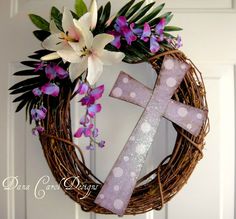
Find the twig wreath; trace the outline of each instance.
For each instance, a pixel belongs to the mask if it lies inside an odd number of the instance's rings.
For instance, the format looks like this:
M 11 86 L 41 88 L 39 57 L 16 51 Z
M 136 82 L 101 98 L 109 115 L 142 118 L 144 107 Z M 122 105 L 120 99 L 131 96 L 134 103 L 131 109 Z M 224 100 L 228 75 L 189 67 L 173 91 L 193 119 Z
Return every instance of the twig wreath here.
M 125 214 L 140 214 L 154 209 L 159 210 L 180 190 L 187 181 L 198 162 L 203 156 L 202 151 L 204 144 L 204 139 L 209 130 L 208 113 L 205 89 L 201 74 L 191 61 L 179 49 L 183 44 L 180 36 L 173 36 L 171 31 L 180 31 L 181 28 L 168 25 L 174 15 L 170 12 L 159 15 L 165 4 L 157 5 L 153 2 L 131 0 L 111 17 L 111 2 L 97 9 L 96 0 L 92 0 L 89 10 L 83 0 L 76 0 L 75 12 L 71 11 L 66 8 L 61 12 L 56 7 L 52 7 L 51 12 L 50 23 L 38 15 L 30 14 L 30 18 L 39 30 L 33 32 L 36 38 L 42 42 L 42 49 L 29 56 L 30 61 L 23 61 L 22 64 L 31 68 L 26 70 L 15 72 L 14 76 L 28 76 L 29 78 L 17 83 L 10 88 L 12 94 L 21 94 L 13 102 L 19 102 L 16 112 L 25 108 L 31 124 L 33 120 L 36 126 L 32 131 L 34 135 L 39 136 L 46 160 L 55 178 L 66 194 L 75 201 L 79 203 L 84 211 L 106 214 L 116 214 L 121 216 Z M 84 147 L 73 143 L 73 137 L 79 138 L 84 137 L 89 138 L 89 143 L 86 147 L 87 151 L 105 147 L 107 143 L 99 137 L 99 131 L 94 122 L 96 115 L 102 110 L 102 106 L 97 101 L 102 97 L 105 85 L 95 86 L 103 70 L 103 65 L 111 65 L 123 61 L 130 64 L 149 62 L 158 75 L 154 88 L 149 88 L 123 72 L 121 72 L 109 96 L 132 103 L 144 108 L 143 113 L 104 183 L 97 178 L 86 165 L 83 155 Z M 177 137 L 173 152 L 162 161 L 157 168 L 138 180 L 139 175 L 159 124 L 161 117 L 171 120 L 177 132 Z M 81 95 L 80 104 L 85 107 L 85 114 L 81 116 L 80 126 L 74 134 L 71 129 L 70 102 L 76 95 Z M 74 184 L 74 175 L 82 185 L 93 185 L 98 189 L 87 191 L 79 188 Z M 64 179 L 68 179 L 66 184 L 60 182 Z M 72 185 L 68 190 L 67 184 Z

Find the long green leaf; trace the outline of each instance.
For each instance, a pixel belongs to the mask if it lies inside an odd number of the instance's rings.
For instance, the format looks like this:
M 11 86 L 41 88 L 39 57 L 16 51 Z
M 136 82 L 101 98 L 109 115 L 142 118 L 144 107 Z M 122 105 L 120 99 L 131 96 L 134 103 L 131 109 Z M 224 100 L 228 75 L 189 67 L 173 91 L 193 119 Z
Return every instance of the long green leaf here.
M 75 8 L 76 14 L 80 17 L 85 14 L 88 10 L 86 5 L 84 1 L 82 0 L 76 0 L 75 3 Z
M 145 1 L 146 0 L 143 0 L 137 3 L 129 10 L 127 12 L 125 15 L 126 18 L 128 19 L 134 15 L 141 7 Z
M 164 18 L 166 19 L 166 25 L 169 23 L 173 16 L 171 12 L 166 12 L 168 13 L 165 13 L 159 17 L 156 18 L 149 22 L 149 25 L 152 26 L 157 25 L 163 17 Z
M 14 73 L 13 75 L 18 76 L 30 76 L 39 75 L 43 72 L 38 71 L 36 72 L 35 73 L 33 69 L 28 69 L 30 70 L 25 70 L 19 71 Z
M 175 31 L 179 31 L 184 30 L 182 28 L 174 26 L 166 26 L 164 29 L 164 31 L 168 32 Z
M 131 18 L 129 22 L 132 23 L 132 22 L 136 22 L 144 16 L 151 8 L 155 3 L 156 2 L 153 2 L 149 4 L 144 7 L 139 11 L 132 17 Z
M 150 13 L 146 16 L 141 19 L 138 23 L 138 25 L 141 25 L 145 23 L 146 22 L 148 22 L 154 18 L 158 15 L 165 5 L 165 3 L 162 4 L 157 7 Z
M 25 99 L 21 101 L 16 109 L 15 113 L 16 112 L 19 112 L 28 102 L 30 100 L 27 99 Z
M 34 36 L 38 39 L 38 40 L 43 41 L 49 36 L 50 36 L 50 32 L 42 30 L 37 30 L 33 31 Z
M 29 101 L 29 99 L 34 97 L 33 93 L 31 92 L 33 91 L 29 91 L 27 92 L 26 92 L 21 95 L 13 100 L 13 102 L 17 102 L 21 101 L 25 99 L 28 99 Z
M 14 85 L 8 89 L 10 90 L 14 90 L 24 86 L 28 86 L 30 85 L 39 83 L 39 82 L 41 78 L 39 77 L 35 77 L 33 78 L 27 79 L 19 82 Z
M 28 86 L 24 86 L 20 88 L 14 90 L 10 93 L 11 95 L 16 94 L 18 94 L 23 93 L 27 91 L 31 91 L 35 88 L 40 87 L 44 84 L 42 83 L 35 83 L 37 84 L 33 84 Z M 46 84 L 46 81 L 45 82 Z
M 37 61 L 22 61 L 21 64 L 22 64 L 29 67 L 35 68 L 36 64 L 41 63 Z M 26 71 L 28 70 L 24 70 L 22 71 Z M 31 69 L 30 71 L 32 71 Z M 16 73 L 17 73 L 17 72 L 16 71 Z M 14 73 L 14 75 L 15 75 L 15 74 Z
M 111 4 L 109 1 L 105 6 L 101 17 L 99 23 L 101 26 L 104 26 L 107 21 L 110 17 L 111 9 Z
M 116 17 L 123 16 L 124 16 L 133 4 L 135 1 L 136 0 L 131 0 L 119 10 Z
M 37 15 L 33 14 L 29 14 L 29 16 L 33 24 L 40 29 L 45 31 L 49 31 L 49 22 L 48 22 L 43 18 Z

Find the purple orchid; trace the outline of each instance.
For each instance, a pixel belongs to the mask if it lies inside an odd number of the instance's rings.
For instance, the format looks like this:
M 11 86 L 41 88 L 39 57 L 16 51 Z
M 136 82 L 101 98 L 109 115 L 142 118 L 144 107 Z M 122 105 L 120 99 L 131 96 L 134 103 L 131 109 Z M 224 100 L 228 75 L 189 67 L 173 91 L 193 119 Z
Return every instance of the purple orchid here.
M 151 35 L 151 29 L 148 23 L 145 23 L 144 26 L 143 32 L 141 38 L 141 40 L 145 41 L 143 42 L 148 42 Z
M 140 36 L 143 34 L 143 30 L 140 28 L 135 28 L 135 23 L 131 23 L 130 26 L 130 28 L 135 35 Z
M 40 133 L 44 132 L 45 129 L 41 126 L 39 125 L 40 126 L 36 126 L 36 127 L 32 129 L 32 133 L 34 136 L 38 136 Z
M 159 51 L 160 47 L 159 42 L 158 44 L 158 40 L 153 34 L 150 39 L 150 51 L 153 53 L 155 53 Z
M 41 87 L 41 89 L 42 93 L 53 96 L 55 97 L 59 95 L 59 86 L 58 86 L 54 83 L 47 83 Z
M 33 120 L 37 121 L 45 119 L 46 115 L 46 111 L 44 109 L 46 108 L 42 109 L 33 109 L 35 108 L 31 109 L 31 116 Z
M 95 150 L 95 146 L 91 144 L 85 147 L 87 148 L 85 149 L 90 150 Z
M 105 141 L 103 140 L 99 142 L 98 145 L 100 148 L 106 147 L 105 146 Z
M 77 85 L 75 90 L 77 90 L 75 92 L 81 95 L 83 95 L 87 93 L 89 89 L 89 85 L 86 83 L 78 83 L 78 85 Z
M 99 86 L 93 89 L 89 92 L 90 97 L 91 96 L 96 100 L 100 99 L 102 96 L 104 92 L 104 85 L 100 85 L 102 86 Z
M 57 65 L 56 66 L 55 64 L 54 69 L 56 73 L 58 78 L 60 79 L 64 79 L 68 77 L 69 75 L 69 73 L 61 67 Z
M 52 64 L 48 64 L 45 69 L 46 77 L 50 80 L 52 80 L 56 78 L 57 74 L 57 73 L 54 68 L 54 65 Z
M 183 46 L 182 39 L 179 35 L 177 36 L 176 47 L 177 49 Z
M 43 70 L 44 65 L 45 66 L 44 62 L 40 62 L 36 64 L 35 63 L 35 67 L 34 72 L 36 72 L 40 70 Z
M 98 132 L 99 132 L 97 128 L 95 128 L 92 133 L 92 135 L 94 138 L 98 137 Z
M 38 97 L 42 95 L 42 91 L 38 88 L 33 89 L 32 91 L 34 95 L 34 96 Z
M 93 134 L 92 133 L 93 124 L 90 124 L 86 127 L 82 127 L 78 129 L 74 135 L 74 137 L 79 138 L 84 134 L 85 137 L 89 137 Z
M 160 36 L 162 36 L 164 32 L 164 30 L 166 23 L 166 19 L 164 18 L 163 17 L 157 25 L 156 25 L 155 29 L 155 33 Z
M 89 108 L 88 106 L 87 112 L 88 110 L 88 115 L 92 118 L 94 118 L 96 114 L 96 113 L 100 112 L 102 108 L 101 105 L 102 104 L 95 104 L 91 105 Z
M 81 125 L 86 126 L 89 122 L 90 121 L 88 116 L 86 115 L 82 117 L 81 116 L 80 123 Z

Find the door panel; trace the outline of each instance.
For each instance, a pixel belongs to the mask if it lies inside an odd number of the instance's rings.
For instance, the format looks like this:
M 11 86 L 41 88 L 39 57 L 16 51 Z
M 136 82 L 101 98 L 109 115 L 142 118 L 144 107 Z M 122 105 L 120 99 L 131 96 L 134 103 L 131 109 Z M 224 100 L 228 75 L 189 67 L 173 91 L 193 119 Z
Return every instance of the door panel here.
M 204 150 L 204 157 L 200 162 L 187 184 L 172 201 L 160 211 L 152 211 L 146 214 L 136 216 L 137 219 L 186 219 L 234 219 L 235 147 L 235 100 L 234 67 L 236 60 L 236 30 L 235 26 L 236 18 L 233 1 L 227 0 L 188 1 L 182 0 L 176 2 L 167 0 L 167 7 L 176 12 L 172 24 L 185 28 L 182 34 L 184 43 L 183 51 L 196 63 L 203 73 L 206 85 L 210 113 L 211 131 L 206 140 L 206 146 Z M 25 218 L 34 219 L 45 218 L 100 219 L 104 218 L 111 219 L 118 216 L 88 214 L 80 210 L 80 206 L 75 203 L 60 190 L 45 190 L 47 185 L 57 185 L 48 167 L 38 140 L 31 135 L 31 127 L 25 123 L 24 111 L 14 115 L 15 105 L 11 104 L 12 98 L 8 94 L 7 88 L 18 80 L 12 73 L 24 67 L 18 63 L 40 47 L 39 41 L 33 38 L 32 32 L 34 28 L 27 17 L 28 13 L 40 14 L 46 18 L 49 13 L 49 9 L 53 4 L 60 8 L 64 5 L 69 8 L 73 8 L 73 1 L 19 0 L 1 0 L 0 4 L 1 50 L 0 68 L 1 72 L 0 89 L 0 137 L 1 141 L 0 166 L 0 183 L 8 176 L 18 176 L 19 184 L 31 185 L 30 190 L 5 191 L 1 185 L 0 192 L 0 218 L 7 219 Z M 101 130 L 101 135 L 107 142 L 107 147 L 90 153 L 84 149 L 86 162 L 100 179 L 104 180 L 140 116 L 143 109 L 131 104 L 110 98 L 108 95 L 121 69 L 148 86 L 153 87 L 156 77 L 150 66 L 145 64 L 131 66 L 123 63 L 105 69 L 105 70 L 98 84 L 106 84 L 105 94 L 102 100 L 103 110 L 97 117 L 97 124 Z M 172 151 L 176 134 L 170 122 L 163 120 L 154 143 L 151 148 L 143 170 L 142 175 L 156 167 L 162 159 Z M 72 104 L 73 127 L 74 131 L 78 125 L 80 109 L 75 99 Z M 118 10 L 127 0 L 118 1 L 112 0 L 113 11 Z M 49 183 L 44 184 L 40 180 L 36 192 L 35 187 L 39 179 L 44 176 L 50 177 Z M 46 191 L 43 199 L 35 199 L 35 192 L 42 194 L 42 189 Z M 86 146 L 86 141 L 75 142 Z M 125 216 L 124 219 L 133 218 L 133 216 Z M 99 1 L 100 5 L 107 1 Z

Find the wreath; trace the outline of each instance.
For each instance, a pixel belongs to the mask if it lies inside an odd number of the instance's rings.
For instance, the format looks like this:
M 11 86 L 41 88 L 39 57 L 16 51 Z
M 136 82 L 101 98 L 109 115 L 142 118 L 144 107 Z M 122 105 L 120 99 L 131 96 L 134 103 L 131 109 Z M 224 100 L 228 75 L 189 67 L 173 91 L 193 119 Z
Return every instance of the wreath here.
M 84 211 L 106 214 L 116 214 L 121 216 L 125 214 L 140 214 L 154 209 L 159 210 L 179 191 L 188 180 L 196 165 L 203 155 L 204 139 L 209 130 L 207 98 L 201 73 L 191 61 L 178 49 L 183 45 L 180 35 L 174 36 L 171 32 L 183 30 L 178 27 L 168 25 L 174 15 L 170 12 L 160 14 L 165 4 L 157 5 L 153 2 L 131 0 L 111 17 L 111 2 L 97 9 L 96 0 L 92 0 L 89 10 L 83 0 L 75 0 L 75 12 L 65 8 L 61 11 L 55 7 L 51 8 L 50 22 L 35 14 L 29 14 L 30 19 L 38 29 L 33 32 L 34 36 L 42 42 L 42 49 L 29 56 L 31 60 L 20 62 L 30 68 L 26 70 L 15 72 L 15 76 L 24 76 L 30 77 L 17 83 L 10 88 L 12 94 L 19 96 L 12 102 L 18 102 L 16 113 L 25 107 L 27 118 L 36 125 L 32 130 L 32 134 L 39 137 L 46 160 L 56 180 L 67 195 L 75 201 L 79 203 Z M 157 73 L 157 80 L 153 89 L 147 87 L 124 72 L 121 72 L 109 96 L 143 107 L 144 111 L 128 140 L 125 146 L 110 172 L 105 182 L 98 179 L 86 165 L 83 155 L 83 150 L 105 149 L 106 143 L 99 135 L 99 131 L 95 124 L 95 118 L 102 109 L 101 103 L 97 103 L 102 96 L 106 86 L 96 84 L 103 71 L 103 66 L 116 64 L 122 61 L 131 64 L 148 62 Z M 140 179 L 138 177 L 162 117 L 171 121 L 177 132 L 177 136 L 173 152 L 168 156 L 152 171 Z M 81 117 L 77 131 L 72 133 L 71 125 L 70 102 L 75 96 L 81 96 L 79 103 L 85 108 L 85 113 Z M 87 146 L 73 144 L 73 137 L 77 138 L 86 137 L 89 142 Z M 75 177 L 82 188 L 75 185 Z

